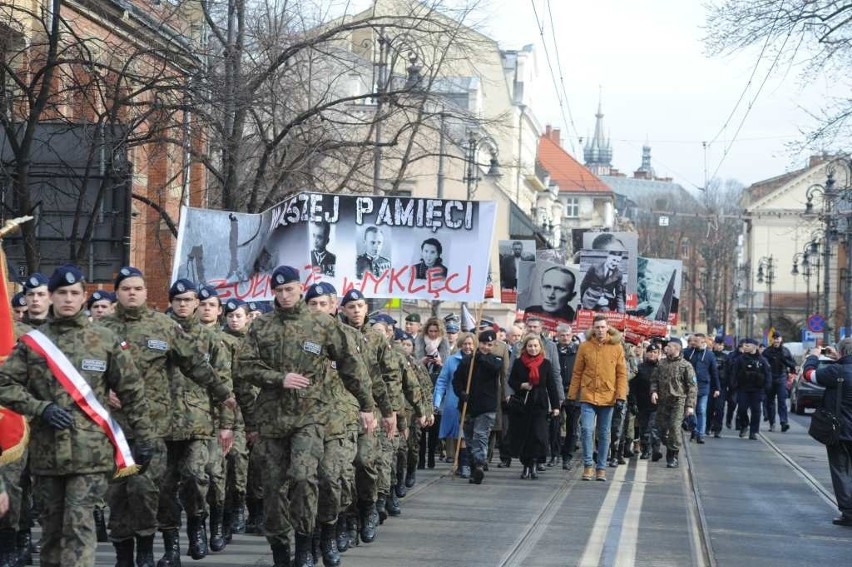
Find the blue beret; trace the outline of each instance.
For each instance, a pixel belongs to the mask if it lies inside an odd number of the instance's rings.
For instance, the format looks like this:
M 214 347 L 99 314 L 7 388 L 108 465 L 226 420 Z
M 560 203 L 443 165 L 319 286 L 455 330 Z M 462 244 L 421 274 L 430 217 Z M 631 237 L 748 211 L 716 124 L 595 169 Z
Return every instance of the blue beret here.
M 114 289 L 117 289 L 122 281 L 127 278 L 132 277 L 139 277 L 144 278 L 143 272 L 137 268 L 133 266 L 123 266 L 119 271 L 114 281 Z
M 198 290 L 198 295 L 200 300 L 204 300 L 212 298 L 218 298 L 218 292 L 216 288 L 212 286 L 208 285 L 201 285 Z
M 224 303 L 223 310 L 225 314 L 233 312 L 239 308 L 245 306 L 245 302 L 237 298 L 230 298 Z
M 377 313 L 370 318 L 374 322 L 379 322 L 384 323 L 390 326 L 393 326 L 398 322 L 389 315 L 384 313 Z
M 53 292 L 59 288 L 80 283 L 84 283 L 84 277 L 82 271 L 76 266 L 70 264 L 66 264 L 57 268 L 51 276 L 48 282 L 48 291 Z
M 47 277 L 43 274 L 39 272 L 36 272 L 29 275 L 26 279 L 23 285 L 24 285 L 25 289 L 30 290 L 35 289 L 35 288 L 48 285 L 49 282 Z
M 113 293 L 103 290 L 97 290 L 91 294 L 86 303 L 89 309 L 95 302 L 102 301 L 107 301 L 111 303 L 115 301 L 115 297 Z
M 411 336 L 401 329 L 395 327 L 394 332 L 394 339 L 395 341 L 399 341 L 404 340 L 407 336 Z
M 13 297 L 11 301 L 12 307 L 27 307 L 27 302 L 25 294 L 22 292 L 17 292 Z
M 301 282 L 299 272 L 296 268 L 289 266 L 283 265 L 276 267 L 271 276 L 270 284 L 273 289 L 278 286 L 293 282 Z
M 306 302 L 313 298 L 325 295 L 336 295 L 336 290 L 332 284 L 325 282 L 319 282 L 310 286 L 305 294 L 305 300 Z
M 341 305 L 345 305 L 350 302 L 359 300 L 366 299 L 362 293 L 356 289 L 352 288 L 343 297 L 341 301 Z
M 757 346 L 759 344 L 758 341 L 752 338 L 747 338 L 742 341 L 743 344 L 752 344 Z
M 169 290 L 169 299 L 172 300 L 176 296 L 188 292 L 197 292 L 197 288 L 195 283 L 187 279 L 183 278 L 179 279 L 173 283 Z
M 446 331 L 449 333 L 456 333 L 460 332 L 460 326 L 455 322 L 453 321 L 446 324 Z

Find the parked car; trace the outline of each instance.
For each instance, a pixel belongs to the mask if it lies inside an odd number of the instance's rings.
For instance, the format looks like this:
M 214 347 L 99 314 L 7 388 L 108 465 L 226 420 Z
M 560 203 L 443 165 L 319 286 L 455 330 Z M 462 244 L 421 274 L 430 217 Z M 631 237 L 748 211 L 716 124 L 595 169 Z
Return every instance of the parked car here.
M 790 410 L 799 415 L 804 415 L 807 408 L 814 409 L 822 405 L 822 400 L 825 388 L 817 384 L 804 380 L 800 369 L 793 382 L 790 393 Z M 833 361 L 827 357 L 820 356 L 820 368 L 827 364 L 833 364 Z

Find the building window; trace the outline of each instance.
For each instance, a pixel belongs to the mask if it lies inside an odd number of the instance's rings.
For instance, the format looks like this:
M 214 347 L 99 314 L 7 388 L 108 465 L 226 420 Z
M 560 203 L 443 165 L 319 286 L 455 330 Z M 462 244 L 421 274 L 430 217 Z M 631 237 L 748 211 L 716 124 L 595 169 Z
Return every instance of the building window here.
M 578 218 L 580 215 L 579 199 L 575 197 L 570 197 L 565 200 L 565 213 L 566 217 L 571 218 Z
M 689 258 L 689 239 L 685 238 L 681 240 L 681 257 L 684 258 Z

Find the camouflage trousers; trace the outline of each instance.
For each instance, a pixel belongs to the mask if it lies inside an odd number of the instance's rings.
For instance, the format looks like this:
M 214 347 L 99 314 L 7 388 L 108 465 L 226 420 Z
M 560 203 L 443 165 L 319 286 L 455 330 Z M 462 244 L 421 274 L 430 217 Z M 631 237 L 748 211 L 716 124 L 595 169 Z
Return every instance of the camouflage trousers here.
M 160 485 L 166 470 L 166 447 L 163 439 L 155 439 L 154 444 L 155 452 L 150 464 L 139 474 L 110 481 L 106 496 L 110 510 L 109 521 L 110 541 L 119 542 L 138 536 L 152 536 L 157 530 L 157 516 L 159 503 Z
M 408 430 L 409 430 L 407 442 L 407 454 L 405 459 L 408 466 L 416 466 L 419 459 L 421 437 L 423 429 L 418 419 L 412 419 Z
M 377 493 L 387 495 L 390 493 L 390 487 L 395 484 L 396 456 L 400 441 L 400 434 L 395 435 L 393 439 L 388 438 L 384 430 L 380 429 L 378 434 L 378 438 L 380 446 L 377 462 L 378 475 L 377 480 Z
M 376 432 L 369 434 L 362 428 L 358 435 L 356 456 L 354 461 L 355 475 L 355 491 L 358 502 L 375 502 L 378 494 L 378 479 L 379 473 L 378 462 L 380 458 L 381 447 L 378 438 L 379 427 Z
M 660 398 L 657 405 L 656 420 L 660 435 L 668 449 L 672 451 L 678 451 L 681 447 L 681 425 L 684 415 L 685 403 L 685 399 L 681 397 L 670 396 L 668 397 Z
M 253 445 L 248 445 L 248 452 L 247 474 L 246 485 L 246 498 L 261 500 L 263 499 L 263 470 L 264 464 L 262 458 L 262 454 L 258 449 L 257 442 Z
M 220 445 L 218 439 L 207 440 L 209 459 L 205 469 L 208 477 L 209 485 L 206 497 L 206 500 L 209 506 L 213 506 L 220 507 L 224 506 L 226 493 L 226 462 Z
M 40 564 L 44 567 L 92 567 L 95 563 L 95 553 L 97 545 L 93 513 L 95 504 L 103 498 L 106 493 L 109 473 L 56 476 L 34 476 L 34 492 L 42 504 L 40 519 L 42 530 Z
M 206 497 L 209 484 L 206 468 L 209 460 L 208 439 L 198 439 L 196 440 L 166 441 L 167 457 L 166 470 L 161 483 L 157 518 L 160 530 L 181 528 L 181 507 L 185 510 L 188 517 L 207 516 Z
M 245 498 L 246 494 L 249 460 L 249 453 L 247 445 L 245 431 L 238 430 L 234 432 L 234 442 L 232 447 L 226 457 L 226 504 L 231 505 L 236 501 Z
M 317 519 L 319 524 L 328 524 L 336 521 L 338 514 L 351 503 L 351 493 L 344 504 L 344 492 L 350 492 L 351 479 L 350 475 L 354 470 L 352 465 L 357 452 L 357 433 L 353 432 L 337 438 L 325 440 L 323 456 L 318 468 L 319 492 Z
M 27 454 L 26 450 L 22 457 L 16 461 L 0 467 L 0 478 L 3 482 L 9 499 L 9 507 L 5 515 L 0 518 L 0 529 L 7 529 L 18 530 L 26 527 L 21 525 L 23 517 L 28 515 L 24 513 L 24 508 L 29 508 L 29 502 L 25 502 L 25 496 L 22 484 L 22 476 L 26 474 Z
M 286 544 L 292 531 L 303 534 L 313 534 L 317 515 L 318 489 L 318 469 L 323 456 L 323 430 L 319 424 L 304 426 L 295 430 L 288 437 L 272 438 L 261 438 L 256 449 L 262 452 L 261 458 L 265 465 L 263 473 L 264 489 L 264 532 L 270 544 Z

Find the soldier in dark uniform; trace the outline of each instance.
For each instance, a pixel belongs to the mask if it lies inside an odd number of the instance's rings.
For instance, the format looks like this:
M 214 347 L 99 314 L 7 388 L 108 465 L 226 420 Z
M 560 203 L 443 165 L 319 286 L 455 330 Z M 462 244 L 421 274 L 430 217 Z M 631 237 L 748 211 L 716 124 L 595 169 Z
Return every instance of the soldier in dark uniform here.
M 330 224 L 326 222 L 320 222 L 311 224 L 311 234 L 313 247 L 311 251 L 311 257 L 312 267 L 323 275 L 335 277 L 336 255 L 327 250 L 330 238 Z
M 116 448 L 108 437 L 109 416 L 105 409 L 112 391 L 125 409 L 125 416 L 137 439 L 133 455 L 137 465 L 145 467 L 154 455 L 153 432 L 148 414 L 148 405 L 141 377 L 136 369 L 126 343 L 110 330 L 90 323 L 83 310 L 86 298 L 83 275 L 76 266 L 62 266 L 50 277 L 48 289 L 53 307 L 53 318 L 39 328 L 40 333 L 23 338 L 0 370 L 0 404 L 27 417 L 32 425 L 29 453 L 35 491 L 42 505 L 40 517 L 42 529 L 41 565 L 48 567 L 90 567 L 95 564 L 96 537 L 93 518 L 94 505 L 104 498 L 111 475 L 133 473 L 132 460 L 116 460 Z M 83 411 L 82 403 L 96 411 L 100 423 Z M 52 355 L 43 347 L 50 342 L 62 355 Z M 114 438 L 124 440 L 124 436 L 113 429 Z
M 358 256 L 356 260 L 356 277 L 361 280 L 368 271 L 377 277 L 390 268 L 391 264 L 389 259 L 381 255 L 384 239 L 384 235 L 381 229 L 374 226 L 368 226 L 364 233 L 364 238 L 365 252 Z
M 328 366 L 333 363 L 346 388 L 358 400 L 362 424 L 368 431 L 375 426 L 373 400 L 360 379 L 367 371 L 358 352 L 351 352 L 351 343 L 336 321 L 328 315 L 310 313 L 302 301 L 302 287 L 298 270 L 289 266 L 278 266 L 271 275 L 271 284 L 275 299 L 275 312 L 263 315 L 253 323 L 237 354 L 237 371 L 247 382 L 260 388 L 260 392 L 252 403 L 265 462 L 264 479 L 265 534 L 271 546 L 275 567 L 290 566 L 289 536 L 294 531 L 296 546 L 295 566 L 313 566 L 311 535 L 317 521 L 318 469 L 323 456 L 323 409 L 327 401 L 322 397 L 329 379 Z

